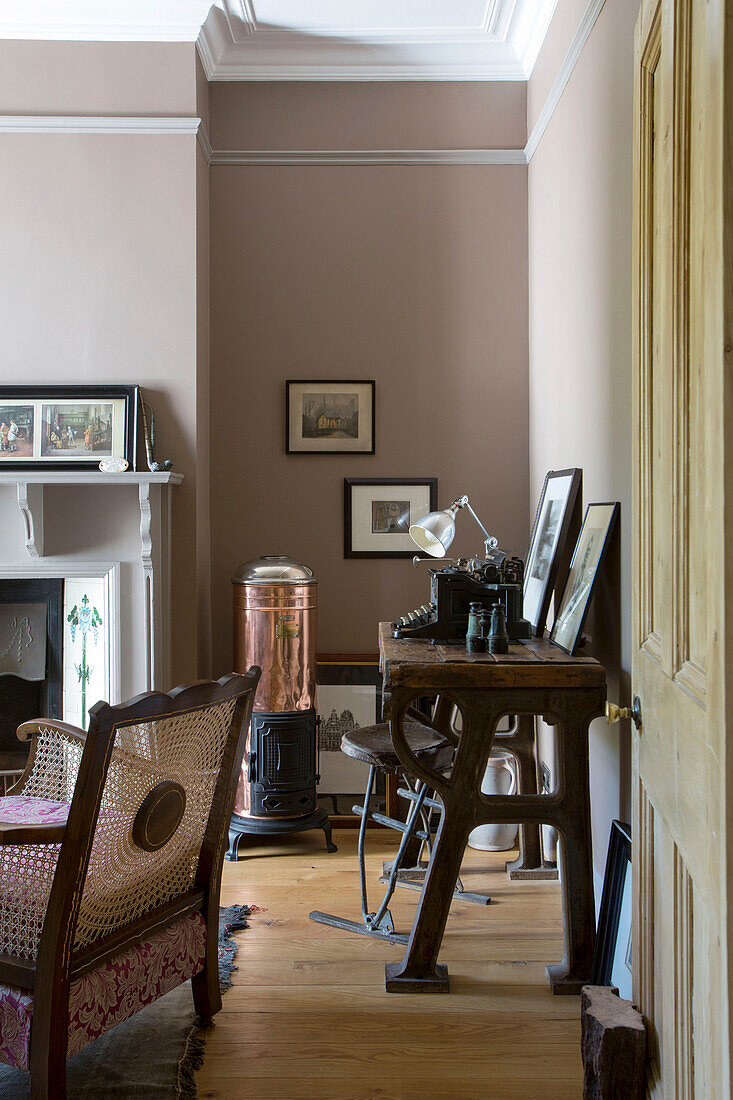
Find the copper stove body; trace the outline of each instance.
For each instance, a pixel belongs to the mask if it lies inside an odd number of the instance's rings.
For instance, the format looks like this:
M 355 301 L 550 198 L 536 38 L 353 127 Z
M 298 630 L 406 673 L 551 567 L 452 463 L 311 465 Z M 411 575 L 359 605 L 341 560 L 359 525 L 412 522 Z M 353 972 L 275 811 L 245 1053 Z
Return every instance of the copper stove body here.
M 230 824 L 228 859 L 237 860 L 242 835 L 284 833 L 323 827 L 329 852 L 336 850 L 331 840 L 331 825 L 325 810 L 318 807 L 316 787 L 318 758 L 315 689 L 317 610 L 317 582 L 311 569 L 285 556 L 267 556 L 242 564 L 233 578 L 234 628 L 234 670 L 256 664 L 262 669 L 235 798 L 234 813 Z

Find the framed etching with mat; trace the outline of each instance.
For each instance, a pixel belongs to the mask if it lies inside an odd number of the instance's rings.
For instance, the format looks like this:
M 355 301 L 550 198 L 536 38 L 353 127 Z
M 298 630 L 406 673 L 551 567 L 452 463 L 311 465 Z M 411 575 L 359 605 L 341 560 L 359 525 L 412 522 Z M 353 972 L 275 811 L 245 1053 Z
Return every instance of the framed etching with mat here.
M 410 526 L 437 507 L 437 478 L 344 478 L 344 558 L 414 558 L 416 547 L 409 533 Z
M 328 812 L 334 827 L 358 827 L 360 818 L 352 812 L 352 805 L 363 802 L 369 766 L 344 754 L 340 749 L 341 736 L 350 730 L 382 721 L 382 680 L 377 653 L 361 654 L 321 654 L 316 656 L 316 704 L 318 716 L 318 771 L 320 777 L 317 790 L 319 802 Z M 387 813 L 396 801 L 396 777 L 380 775 L 374 800 L 387 806 Z
M 375 380 L 287 380 L 286 385 L 286 454 L 375 454 Z

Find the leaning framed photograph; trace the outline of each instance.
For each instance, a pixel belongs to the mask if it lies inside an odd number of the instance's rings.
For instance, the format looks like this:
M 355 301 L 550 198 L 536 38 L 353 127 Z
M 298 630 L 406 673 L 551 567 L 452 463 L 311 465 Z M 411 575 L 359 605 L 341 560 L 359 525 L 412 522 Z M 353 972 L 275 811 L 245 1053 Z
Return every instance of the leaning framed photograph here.
M 74 386 L 15 386 L 0 387 L 0 468 L 36 469 L 97 468 L 101 459 L 123 459 L 133 471 L 136 467 L 138 390 L 136 385 Z
M 617 987 L 622 998 L 632 999 L 632 940 L 631 931 L 632 915 L 631 830 L 628 824 L 614 819 L 611 828 L 599 916 L 592 972 L 592 984 Z
M 538 505 L 526 560 L 523 601 L 524 617 L 531 623 L 534 636 L 542 637 L 563 551 L 565 548 L 582 484 L 582 470 L 578 468 L 556 471 L 551 470 L 546 474 Z
M 287 380 L 286 385 L 286 454 L 375 454 L 375 382 L 371 380 L 338 381 L 332 380 Z
M 382 703 L 382 680 L 377 653 L 360 654 L 319 654 L 316 658 L 316 702 L 318 718 L 318 771 L 320 777 L 317 790 L 320 805 L 326 809 L 333 823 L 339 826 L 357 826 L 361 819 L 351 810 L 354 805 L 363 803 L 369 770 L 368 765 L 343 753 L 340 748 L 342 736 L 354 729 L 381 721 Z M 371 809 L 390 807 L 396 797 L 388 787 L 397 785 L 380 772 Z
M 572 655 L 575 651 L 581 636 L 597 577 L 609 542 L 614 530 L 620 508 L 618 502 L 590 503 L 586 510 L 581 530 L 573 555 L 568 575 L 550 636 L 550 641 Z
M 417 550 L 409 534 L 409 526 L 437 507 L 437 478 L 345 478 L 344 483 L 344 557 L 349 558 L 412 558 Z

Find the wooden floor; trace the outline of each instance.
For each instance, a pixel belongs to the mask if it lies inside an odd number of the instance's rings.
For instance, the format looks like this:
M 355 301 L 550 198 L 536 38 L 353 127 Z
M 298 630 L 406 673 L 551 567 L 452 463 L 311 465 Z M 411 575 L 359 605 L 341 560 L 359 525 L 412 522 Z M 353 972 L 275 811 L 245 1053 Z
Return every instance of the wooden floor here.
M 310 833 L 249 848 L 237 864 L 224 863 L 222 905 L 246 902 L 266 909 L 250 918 L 251 927 L 239 934 L 238 969 L 214 1028 L 207 1032 L 205 1064 L 197 1076 L 200 1097 L 227 1100 L 428 1100 L 487 1097 L 491 1100 L 576 1100 L 583 1094 L 580 1055 L 579 997 L 553 997 L 544 979 L 544 964 L 562 957 L 560 899 L 557 883 L 509 883 L 502 869 L 507 855 L 467 851 L 464 882 L 467 889 L 489 891 L 493 900 L 487 908 L 454 901 L 440 957 L 450 970 L 452 991 L 447 995 L 387 995 L 383 983 L 383 963 L 399 959 L 405 949 L 309 922 L 307 913 L 313 908 L 357 918 L 360 913 L 354 830 L 343 830 L 333 836 L 339 846 L 338 854 L 326 854 L 320 834 Z M 381 861 L 394 853 L 394 834 L 383 829 L 369 832 L 368 863 L 377 902 Z M 419 895 L 398 889 L 392 910 L 398 930 L 408 931 Z

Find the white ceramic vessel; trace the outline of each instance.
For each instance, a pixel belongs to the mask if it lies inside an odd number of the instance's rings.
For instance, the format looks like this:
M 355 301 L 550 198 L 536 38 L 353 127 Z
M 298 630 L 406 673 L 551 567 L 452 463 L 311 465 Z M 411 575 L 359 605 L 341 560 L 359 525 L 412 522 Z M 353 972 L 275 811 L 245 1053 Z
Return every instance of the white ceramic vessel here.
M 517 792 L 517 783 L 516 763 L 514 757 L 505 750 L 495 747 L 490 754 L 481 787 L 482 793 L 489 795 L 511 795 Z M 475 849 L 487 851 L 501 851 L 510 849 L 514 846 L 518 829 L 518 824 L 486 824 L 478 826 L 471 831 L 468 838 L 468 845 Z

